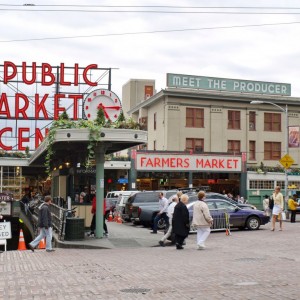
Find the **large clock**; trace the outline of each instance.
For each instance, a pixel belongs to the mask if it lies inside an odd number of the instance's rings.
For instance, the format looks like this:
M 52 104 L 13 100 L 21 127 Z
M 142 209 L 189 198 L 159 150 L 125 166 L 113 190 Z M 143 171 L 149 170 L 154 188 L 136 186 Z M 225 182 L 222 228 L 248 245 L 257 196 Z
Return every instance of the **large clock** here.
M 105 89 L 99 89 L 92 92 L 85 98 L 84 105 L 84 113 L 88 120 L 95 120 L 97 117 L 97 113 L 100 108 L 102 108 L 106 119 L 112 121 L 110 122 L 115 122 L 118 118 L 121 112 L 121 104 L 120 100 L 117 95 L 113 92 Z

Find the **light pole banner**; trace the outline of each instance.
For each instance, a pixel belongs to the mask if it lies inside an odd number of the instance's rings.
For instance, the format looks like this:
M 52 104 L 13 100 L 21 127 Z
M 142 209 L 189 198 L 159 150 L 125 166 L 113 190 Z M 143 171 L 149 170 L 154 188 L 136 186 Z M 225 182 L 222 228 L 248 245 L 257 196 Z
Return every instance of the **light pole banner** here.
M 237 172 L 241 172 L 242 168 L 242 156 L 224 155 L 193 155 L 171 154 L 163 154 L 137 153 L 136 158 L 136 170 L 151 171 L 218 171 Z
M 298 148 L 300 145 L 299 127 L 300 126 L 290 126 L 288 127 L 289 139 L 289 148 Z

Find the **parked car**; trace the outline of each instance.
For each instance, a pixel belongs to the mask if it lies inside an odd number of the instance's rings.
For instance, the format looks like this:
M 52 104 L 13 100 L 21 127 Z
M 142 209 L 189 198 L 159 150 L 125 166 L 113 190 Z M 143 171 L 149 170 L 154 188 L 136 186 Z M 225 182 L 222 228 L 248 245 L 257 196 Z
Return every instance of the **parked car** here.
M 119 194 L 118 199 L 116 205 L 116 211 L 120 213 L 121 213 L 121 215 L 125 213 L 125 206 L 130 196 L 131 196 L 138 192 L 139 191 L 123 191 Z
M 242 229 L 247 228 L 250 230 L 258 230 L 261 225 L 266 225 L 269 221 L 269 217 L 265 215 L 263 211 L 243 208 L 238 207 L 237 205 L 233 204 L 226 200 L 220 199 L 206 199 L 205 201 L 209 208 L 213 218 L 216 220 L 221 218 L 221 214 L 225 210 L 229 215 L 229 219 L 230 227 Z M 190 216 L 190 220 L 192 221 L 193 213 L 193 206 L 198 198 L 195 197 L 190 197 L 190 201 L 187 206 L 189 211 Z
M 241 208 L 246 208 L 257 209 L 254 205 L 250 204 L 243 203 L 239 203 L 236 201 L 230 198 L 229 198 L 225 195 L 217 193 L 209 192 L 207 192 L 206 195 L 206 199 L 221 199 L 226 200 L 231 203 Z
M 125 217 L 129 217 L 135 224 L 139 223 L 145 226 L 151 226 L 155 217 L 159 211 L 159 193 L 162 192 L 164 193 L 167 199 L 173 195 L 177 193 L 177 190 L 168 190 L 170 191 L 161 191 L 141 192 L 136 194 L 129 198 L 126 206 L 125 207 Z M 158 224 L 158 229 L 163 229 L 166 225 L 163 219 L 161 219 Z

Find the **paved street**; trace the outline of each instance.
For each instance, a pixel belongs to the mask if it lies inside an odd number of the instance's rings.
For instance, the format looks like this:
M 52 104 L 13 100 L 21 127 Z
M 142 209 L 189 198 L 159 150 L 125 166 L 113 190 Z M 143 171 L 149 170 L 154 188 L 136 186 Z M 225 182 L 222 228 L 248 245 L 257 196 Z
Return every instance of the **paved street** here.
M 110 249 L 74 249 L 58 248 L 52 253 L 47 253 L 43 250 L 32 251 L 11 251 L 6 254 L 0 254 L 0 299 L 161 299 L 300 299 L 300 259 L 299 255 L 300 245 L 300 222 L 294 224 L 284 223 L 284 231 L 271 232 L 268 225 L 255 232 L 243 231 L 233 231 L 231 236 L 226 236 L 224 232 L 212 233 L 209 238 L 206 250 L 196 250 L 194 234 L 189 237 L 184 250 L 177 250 L 173 247 L 159 247 L 141 246 L 140 242 L 133 247 L 117 247 Z M 161 234 L 153 237 L 147 229 L 118 224 L 119 228 L 114 225 L 110 225 L 111 237 L 114 229 L 121 230 L 125 239 L 124 232 L 129 231 L 132 237 L 134 230 L 144 233 L 145 238 L 149 237 L 155 246 Z

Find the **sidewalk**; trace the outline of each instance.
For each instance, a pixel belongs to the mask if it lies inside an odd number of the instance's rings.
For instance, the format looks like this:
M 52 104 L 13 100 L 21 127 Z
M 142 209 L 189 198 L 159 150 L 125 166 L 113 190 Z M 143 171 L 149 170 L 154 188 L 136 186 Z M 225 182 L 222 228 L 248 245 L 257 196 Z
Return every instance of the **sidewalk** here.
M 150 234 L 150 230 L 146 228 L 139 226 L 135 226 L 130 223 L 119 224 L 114 222 L 107 222 L 107 225 L 109 233 L 109 237 L 97 238 L 93 238 L 86 236 L 84 240 L 80 241 L 59 241 L 57 236 L 54 232 L 54 246 L 60 248 L 66 248 L 89 249 L 103 249 L 126 248 L 149 247 L 158 246 L 158 240 L 162 237 L 163 233 L 158 231 L 158 234 Z

